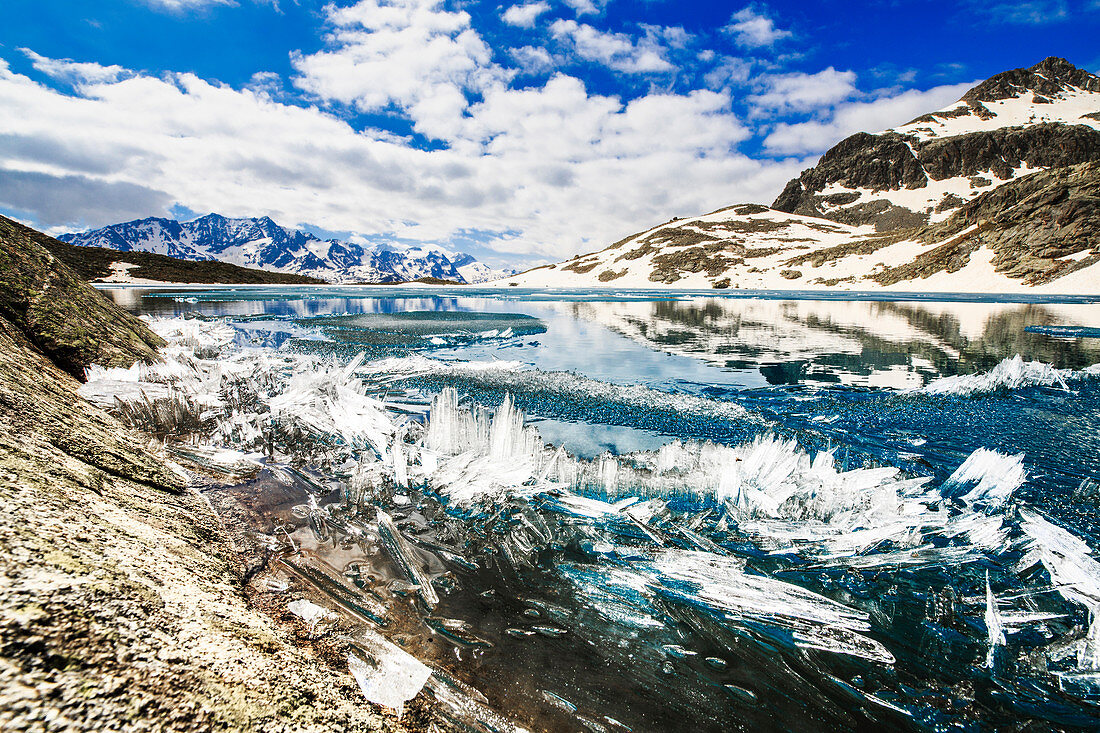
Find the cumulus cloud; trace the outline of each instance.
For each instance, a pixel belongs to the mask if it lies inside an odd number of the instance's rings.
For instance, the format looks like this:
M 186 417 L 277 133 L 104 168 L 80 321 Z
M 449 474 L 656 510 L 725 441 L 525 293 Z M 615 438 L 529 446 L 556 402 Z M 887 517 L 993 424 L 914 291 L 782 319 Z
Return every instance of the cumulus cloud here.
M 332 30 L 328 37 L 328 48 L 315 54 L 294 56 L 292 63 L 298 74 L 295 85 L 323 100 L 347 104 L 365 112 L 383 110 L 392 105 L 408 111 L 415 122 L 417 130 L 432 137 L 448 138 L 467 105 L 466 92 L 478 93 L 505 80 L 507 73 L 491 62 L 492 50 L 471 26 L 469 13 L 445 11 L 440 0 L 364 0 L 346 8 L 327 7 L 327 18 Z
M 30 213 L 42 223 L 83 228 L 161 212 L 173 204 L 235 216 L 269 215 L 286 224 L 444 243 L 460 232 L 482 232 L 489 248 L 555 259 L 594 249 L 673 215 L 689 215 L 739 200 L 768 200 L 804 161 L 758 162 L 735 150 L 751 133 L 731 111 L 729 94 L 701 90 L 687 94 L 652 93 L 630 101 L 591 93 L 581 80 L 559 73 L 540 86 L 518 89 L 504 82 L 484 85 L 479 96 L 467 102 L 448 146 L 422 150 L 391 134 L 354 128 L 334 110 L 283 103 L 262 89 L 229 87 L 188 74 L 88 74 L 103 79 L 64 93 L 15 72 L 0 60 L 0 205 Z M 463 32 L 462 18 L 428 20 L 448 29 L 446 37 Z M 410 102 L 396 90 L 386 99 Z M 368 72 L 375 60 L 367 53 Z
M 588 15 L 593 15 L 601 13 L 610 0 L 564 0 L 564 4 L 574 10 L 577 16 Z
M 777 28 L 773 20 L 765 14 L 757 11 L 750 7 L 746 7 L 733 15 L 725 30 L 732 35 L 736 43 L 746 48 L 761 48 L 770 47 L 780 40 L 791 36 L 792 32 Z
M 519 48 L 511 49 L 509 52 L 523 74 L 536 75 L 546 73 L 554 68 L 554 61 L 550 53 L 544 47 L 524 46 Z
M 550 10 L 550 5 L 546 2 L 540 1 L 530 3 L 523 5 L 515 5 L 508 8 L 501 17 L 505 23 L 518 27 L 529 28 L 533 28 L 539 16 Z
M 800 72 L 765 76 L 758 81 L 764 90 L 750 97 L 750 101 L 762 111 L 772 111 L 780 113 L 808 111 L 835 104 L 844 100 L 856 93 L 856 74 L 851 71 L 839 71 L 831 66 L 814 74 Z
M 751 60 L 700 51 L 698 40 L 682 29 L 643 25 L 632 35 L 607 31 L 570 19 L 550 24 L 552 50 L 533 45 L 493 52 L 466 13 L 438 0 L 362 0 L 323 9 L 327 35 L 322 50 L 292 56 L 292 74 L 257 73 L 244 85 L 230 86 L 187 73 L 149 73 L 27 53 L 37 73 L 20 75 L 0 57 L 0 206 L 26 213 L 45 226 L 96 226 L 180 207 L 235 216 L 268 215 L 280 222 L 372 237 L 445 243 L 473 236 L 495 251 L 558 259 L 599 247 L 675 215 L 691 215 L 740 201 L 768 201 L 809 162 L 803 155 L 824 149 L 856 126 L 885 127 L 940 105 L 934 89 L 868 100 L 855 89 L 855 74 L 830 68 L 814 74 L 771 74 L 756 82 L 751 95 L 735 97 L 731 88 L 750 84 Z M 580 59 L 669 84 L 625 96 L 596 93 L 580 79 L 562 72 L 563 59 Z M 744 120 L 767 124 L 766 150 L 784 159 L 753 160 L 738 149 L 756 133 Z M 416 135 L 362 126 L 363 113 L 400 118 Z M 707 68 L 707 88 L 675 92 L 677 61 L 688 76 Z M 786 33 L 771 26 L 772 42 Z M 814 119 L 795 124 L 792 115 Z
M 681 49 L 687 48 L 696 37 L 681 26 L 664 26 L 649 24 L 640 24 L 647 39 L 654 43 L 658 43 L 672 48 Z
M 959 99 L 975 82 L 940 86 L 924 91 L 910 90 L 865 101 L 855 101 L 841 105 L 826 119 L 790 124 L 781 122 L 764 140 L 765 149 L 776 154 L 803 154 L 823 151 L 845 137 L 859 131 L 874 132 L 903 124 L 926 112 L 946 107 Z
M 636 42 L 626 34 L 601 31 L 588 24 L 580 24 L 572 20 L 559 20 L 550 25 L 550 30 L 553 37 L 566 44 L 581 58 L 624 73 L 648 73 L 672 71 L 675 67 L 664 57 L 662 48 L 651 34 Z

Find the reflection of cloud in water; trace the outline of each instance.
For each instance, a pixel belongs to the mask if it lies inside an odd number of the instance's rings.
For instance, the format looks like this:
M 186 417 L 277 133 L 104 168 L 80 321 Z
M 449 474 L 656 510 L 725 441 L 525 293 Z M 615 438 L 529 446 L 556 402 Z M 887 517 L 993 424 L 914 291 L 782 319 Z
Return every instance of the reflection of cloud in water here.
M 525 361 L 549 371 L 572 371 L 605 381 L 642 384 L 673 390 L 701 385 L 736 385 L 746 387 L 799 383 L 838 384 L 900 389 L 913 389 L 941 376 L 986 371 L 1013 354 L 1061 368 L 1081 369 L 1100 361 L 1100 339 L 1060 339 L 1044 333 L 1026 333 L 1026 327 L 1094 327 L 1100 324 L 1100 304 L 1037 304 L 903 300 L 854 300 L 823 296 L 817 300 L 689 296 L 662 293 L 625 297 L 580 293 L 488 293 L 474 290 L 426 292 L 422 289 L 241 287 L 237 288 L 120 288 L 107 291 L 118 303 L 137 312 L 174 316 L 192 313 L 235 318 L 306 319 L 344 314 L 377 317 L 418 311 L 456 314 L 473 312 L 537 316 L 548 330 L 537 344 L 485 339 L 446 340 L 414 339 L 452 359 L 489 358 L 506 345 L 510 358 Z M 276 327 L 267 343 L 278 345 L 289 335 Z M 373 345 L 387 350 L 411 342 L 403 338 Z M 197 298 L 197 303 L 175 302 L 180 297 Z M 494 327 L 465 327 L 479 333 Z M 353 347 L 373 347 L 361 340 Z
M 1100 323 L 1100 304 L 1037 304 L 868 301 L 763 300 L 698 298 L 687 301 L 577 303 L 572 306 L 577 316 L 600 323 L 636 341 L 665 352 L 697 358 L 728 369 L 758 369 L 771 385 L 805 382 L 838 383 L 871 387 L 912 388 L 936 377 L 988 369 L 1012 353 L 1065 368 L 1081 368 L 1100 361 L 1100 341 L 1055 339 L 1024 330 L 1035 325 L 1083 325 Z
M 529 422 L 536 426 L 541 436 L 546 443 L 556 446 L 564 446 L 565 450 L 581 459 L 590 459 L 607 452 L 616 455 L 642 450 L 655 450 L 674 439 L 653 431 L 613 425 L 574 422 L 534 417 L 530 417 Z

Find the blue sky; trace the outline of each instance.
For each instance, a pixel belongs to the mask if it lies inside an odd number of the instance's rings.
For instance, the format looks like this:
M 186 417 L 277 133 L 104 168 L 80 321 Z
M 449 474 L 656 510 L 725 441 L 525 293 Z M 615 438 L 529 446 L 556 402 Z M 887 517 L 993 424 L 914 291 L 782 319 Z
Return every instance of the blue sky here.
M 1037 0 L 1033 2 L 702 2 L 586 0 L 521 0 L 517 3 L 366 0 L 325 3 L 308 0 L 5 0 L 0 36 L 0 211 L 54 233 L 151 215 L 268 215 L 285 225 L 376 241 L 431 242 L 468 250 L 494 264 L 531 264 L 594 249 L 653 224 L 743 201 L 770 202 L 787 181 L 848 133 L 884 129 L 955 101 L 974 81 L 1057 54 L 1095 73 L 1100 67 L 1100 0 Z

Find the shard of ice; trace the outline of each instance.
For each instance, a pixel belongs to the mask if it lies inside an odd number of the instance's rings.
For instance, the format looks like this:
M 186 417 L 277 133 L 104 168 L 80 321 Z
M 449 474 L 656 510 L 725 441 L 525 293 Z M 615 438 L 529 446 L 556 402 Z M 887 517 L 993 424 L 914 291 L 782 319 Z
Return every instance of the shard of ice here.
M 989 575 L 987 571 L 986 576 L 986 587 L 985 622 L 987 629 L 988 647 L 986 659 L 986 667 L 994 669 L 997 648 L 1005 644 L 1004 625 L 997 605 L 997 601 L 990 587 Z
M 1078 653 L 1078 669 L 1100 672 L 1100 563 L 1093 556 L 1091 548 L 1085 542 L 1031 510 L 1022 510 L 1022 529 L 1030 539 L 1027 555 L 1019 562 L 1023 568 L 1030 564 L 1041 563 L 1049 573 L 1053 584 L 1062 595 L 1088 609 L 1090 622 L 1087 635 Z
M 403 713 L 405 703 L 417 695 L 431 676 L 431 668 L 375 632 L 364 630 L 351 640 L 354 650 L 348 654 L 348 668 L 366 699 L 372 702 L 396 710 L 399 716 Z
M 967 504 L 974 505 L 979 504 L 994 508 L 1002 506 L 1026 480 L 1026 471 L 1023 466 L 1023 455 L 1005 456 L 995 451 L 979 448 L 971 454 L 947 480 L 942 490 L 945 495 L 958 497 Z M 968 492 L 961 492 L 972 485 Z
M 395 562 L 411 583 L 417 586 L 417 592 L 429 609 L 434 608 L 439 603 L 439 599 L 432 585 L 431 579 L 425 574 L 414 551 L 394 524 L 392 519 L 386 512 L 379 510 L 377 514 L 378 531 L 383 546 L 391 558 Z
M 1048 364 L 1035 361 L 1025 362 L 1018 354 L 1013 357 L 1004 359 L 989 371 L 984 373 L 948 376 L 937 379 L 925 386 L 922 391 L 931 394 L 956 395 L 971 395 L 992 392 L 999 390 L 1010 390 L 1038 386 L 1053 387 L 1067 391 L 1071 390 L 1068 381 L 1092 377 L 1100 375 L 1100 364 L 1081 371 L 1065 370 L 1057 369 Z
M 337 614 L 330 610 L 314 603 L 306 599 L 298 599 L 287 604 L 287 610 L 302 619 L 305 623 L 309 625 L 311 633 L 315 631 L 319 623 L 332 620 L 336 618 Z

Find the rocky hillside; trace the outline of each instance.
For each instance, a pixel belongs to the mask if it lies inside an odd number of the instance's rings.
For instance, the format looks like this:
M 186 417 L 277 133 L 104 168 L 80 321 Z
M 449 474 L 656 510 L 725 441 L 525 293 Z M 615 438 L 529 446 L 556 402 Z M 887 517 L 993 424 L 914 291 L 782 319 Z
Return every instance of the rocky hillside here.
M 1100 293 L 1100 162 L 1053 169 L 1018 178 L 959 207 L 942 223 L 882 233 L 829 220 L 787 213 L 756 204 L 740 205 L 695 218 L 676 220 L 620 241 L 602 251 L 522 273 L 507 282 L 530 287 L 670 287 L 692 289 L 716 288 L 873 290 L 883 288 L 907 291 Z
M 880 284 L 888 285 L 965 267 L 974 256 L 988 256 L 993 267 L 998 273 L 1032 286 L 1045 285 L 1072 279 L 1083 284 L 1091 281 L 1100 290 L 1100 209 L 1100 162 L 1057 168 L 1027 176 L 983 195 L 962 207 L 945 222 L 925 228 L 905 237 L 925 245 L 924 251 L 909 262 L 885 269 L 874 276 Z
M 50 237 L 0 216 L 0 317 L 6 320 L 8 331 L 18 332 L 34 347 L 71 375 L 82 379 L 86 365 L 93 363 L 118 366 L 156 358 L 156 349 L 164 343 L 140 321 L 121 310 L 85 283 L 46 248 Z
M 308 628 L 281 624 L 250 602 L 242 556 L 207 502 L 137 436 L 80 397 L 76 378 L 91 361 L 123 366 L 155 357 L 159 340 L 138 320 L 113 306 L 41 246 L 42 234 L 0 219 L 0 505 L 0 731 L 92 731 L 358 731 L 403 730 L 367 706 L 337 649 L 327 662 L 311 649 Z
M 1052 57 L 1031 68 L 1002 73 L 971 89 L 958 104 L 878 135 L 859 132 L 825 153 L 818 165 L 791 181 L 772 207 L 745 203 L 698 217 L 675 220 L 617 242 L 604 250 L 509 277 L 507 284 L 536 287 L 634 287 L 874 290 L 884 288 L 906 291 L 1100 293 L 1100 78 Z
M 859 236 L 859 230 L 844 224 L 781 212 L 756 204 L 744 204 L 723 209 L 698 217 L 675 220 L 622 240 L 599 252 L 578 256 L 566 262 L 542 266 L 510 278 L 507 282 L 523 286 L 583 287 L 587 286 L 719 288 L 730 287 L 734 278 L 740 284 L 747 276 L 751 280 L 744 287 L 758 285 L 759 276 L 775 271 L 795 251 L 846 243 Z
M 300 275 L 243 267 L 213 260 L 190 261 L 164 255 L 133 251 L 124 252 L 98 247 L 84 247 L 64 243 L 44 235 L 42 245 L 52 254 L 67 265 L 83 279 L 90 282 L 127 283 L 254 284 L 321 284 L 325 281 Z
M 847 138 L 825 153 L 818 164 L 790 182 L 772 205 L 780 211 L 824 218 L 853 225 L 871 224 L 880 232 L 944 221 L 951 212 L 982 193 L 1030 172 L 1100 160 L 1100 78 L 1053 56 L 1029 68 L 1000 73 L 970 90 L 955 104 L 879 134 L 861 132 Z
M 472 283 L 495 279 L 511 273 L 495 271 L 464 253 L 455 254 L 436 247 L 402 248 L 379 244 L 365 245 L 336 240 L 323 240 L 307 232 L 282 227 L 269 218 L 231 218 L 210 214 L 188 222 L 159 218 L 148 218 L 59 237 L 60 241 L 84 247 L 97 247 L 129 253 L 146 252 L 192 261 L 213 261 L 278 273 L 288 273 L 335 283 L 394 283 L 429 278 L 460 283 Z

